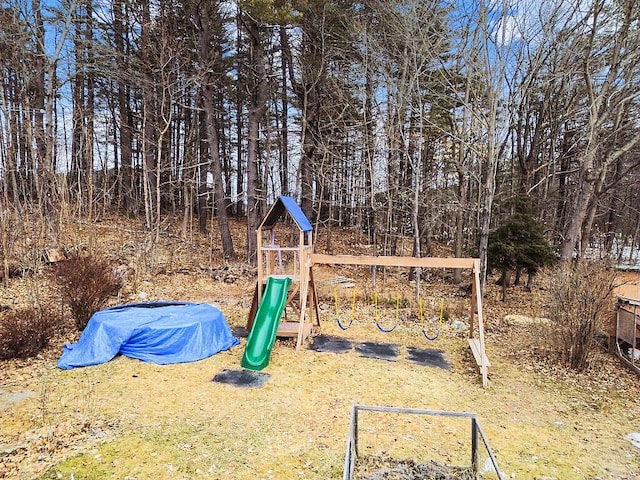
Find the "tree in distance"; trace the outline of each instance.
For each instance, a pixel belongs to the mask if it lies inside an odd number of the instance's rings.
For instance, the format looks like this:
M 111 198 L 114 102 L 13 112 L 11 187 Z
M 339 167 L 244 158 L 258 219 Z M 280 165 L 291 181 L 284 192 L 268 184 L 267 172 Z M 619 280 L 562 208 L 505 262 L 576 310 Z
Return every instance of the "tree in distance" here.
M 496 230 L 489 235 L 489 242 L 487 254 L 489 269 L 497 269 L 501 270 L 502 300 L 506 299 L 506 291 L 510 284 L 511 272 L 515 271 L 518 279 L 520 272 L 524 271 L 528 274 L 527 287 L 531 286 L 533 277 L 541 267 L 547 266 L 556 262 L 558 257 L 552 246 L 545 237 L 543 224 L 528 213 L 518 212 L 510 217 Z

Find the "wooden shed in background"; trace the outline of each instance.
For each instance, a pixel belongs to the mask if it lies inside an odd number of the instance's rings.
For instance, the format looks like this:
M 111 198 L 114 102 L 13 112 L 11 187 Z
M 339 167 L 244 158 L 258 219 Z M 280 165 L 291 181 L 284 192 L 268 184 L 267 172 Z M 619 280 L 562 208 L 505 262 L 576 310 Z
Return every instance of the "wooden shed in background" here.
M 608 327 L 608 333 L 610 340 L 610 345 L 616 354 L 627 364 L 640 375 L 640 299 L 636 299 L 619 295 L 616 306 L 616 312 L 611 317 Z

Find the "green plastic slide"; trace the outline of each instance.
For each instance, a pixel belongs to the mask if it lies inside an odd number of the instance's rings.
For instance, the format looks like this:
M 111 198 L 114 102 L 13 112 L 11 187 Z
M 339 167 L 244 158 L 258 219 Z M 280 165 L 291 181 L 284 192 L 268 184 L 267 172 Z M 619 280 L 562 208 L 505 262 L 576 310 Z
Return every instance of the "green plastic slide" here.
M 251 370 L 262 370 L 268 365 L 271 353 L 275 340 L 281 316 L 286 305 L 291 279 L 287 277 L 283 278 L 277 278 L 269 277 L 250 332 L 248 336 L 241 364 L 243 368 Z

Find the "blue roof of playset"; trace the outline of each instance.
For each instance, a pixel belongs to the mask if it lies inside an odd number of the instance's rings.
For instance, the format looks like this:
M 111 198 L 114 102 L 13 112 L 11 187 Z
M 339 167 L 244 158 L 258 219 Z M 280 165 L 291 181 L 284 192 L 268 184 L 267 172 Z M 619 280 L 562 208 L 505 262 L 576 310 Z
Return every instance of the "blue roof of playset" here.
M 314 231 L 312 225 L 300 207 L 293 198 L 286 196 L 280 196 L 272 206 L 266 215 L 261 224 L 262 227 L 272 227 L 281 217 L 284 212 L 288 212 L 297 225 L 300 230 L 304 232 Z

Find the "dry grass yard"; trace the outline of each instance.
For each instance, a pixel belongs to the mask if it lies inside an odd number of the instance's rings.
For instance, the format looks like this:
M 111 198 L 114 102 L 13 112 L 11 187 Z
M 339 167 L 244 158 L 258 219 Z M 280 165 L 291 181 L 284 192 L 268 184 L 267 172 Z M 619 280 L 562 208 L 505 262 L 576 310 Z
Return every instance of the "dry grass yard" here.
M 245 343 L 198 362 L 160 366 L 119 356 L 107 364 L 64 371 L 55 367 L 63 343 L 76 340 L 71 335 L 59 339 L 35 359 L 0 362 L 0 479 L 138 479 L 341 479 L 352 403 L 475 412 L 506 478 L 527 480 L 540 479 L 631 480 L 640 478 L 640 448 L 632 444 L 628 435 L 640 431 L 640 379 L 604 351 L 590 372 L 571 373 L 541 356 L 539 317 L 545 315 L 541 292 L 514 288 L 505 302 L 499 301 L 499 289 L 491 283 L 485 302 L 487 352 L 492 364 L 489 387 L 484 389 L 463 332 L 453 328 L 452 321 L 464 322 L 468 303 L 466 290 L 443 281 L 438 271 L 425 281 L 425 298 L 434 306 L 445 298 L 448 316 L 436 341 L 426 341 L 409 309 L 401 311 L 399 327 L 387 335 L 376 328 L 371 303 L 358 300 L 353 326 L 343 332 L 335 322 L 332 279 L 346 275 L 356 279 L 356 288 L 371 289 L 365 268 L 357 271 L 322 266 L 316 273 L 321 302 L 321 333 L 359 342 L 386 342 L 399 348 L 396 361 L 365 358 L 354 349 L 344 353 L 317 352 L 304 347 L 298 354 L 290 341 L 277 341 L 268 367 L 263 371 L 269 378 L 261 388 L 243 388 L 211 381 L 224 370 L 239 370 Z M 159 245 L 151 245 L 135 228 L 125 229 L 103 224 L 70 227 L 68 243 L 83 238 L 88 251 L 108 253 L 115 261 L 126 263 L 132 272 L 123 293 L 123 302 L 155 299 L 200 301 L 217 305 L 233 328 L 244 327 L 251 300 L 256 271 L 243 263 L 221 266 L 214 238 L 192 236 L 188 242 L 176 235 L 162 236 Z M 360 417 L 360 453 L 462 465 L 469 462 L 469 424 L 455 420 L 433 420 L 370 413 Z M 2 292 L 0 304 L 12 307 L 47 288 L 36 274 L 14 279 Z M 408 359 L 409 347 L 441 350 L 451 369 L 418 365 Z M 353 253 L 353 239 L 341 239 L 332 237 L 334 251 Z M 381 306 L 385 321 L 395 322 L 394 304 Z M 350 315 L 350 292 L 342 292 L 344 315 Z M 398 284 L 394 277 L 384 288 L 392 295 Z M 242 245 L 244 230 L 237 225 L 237 245 Z M 428 327 L 435 328 L 432 307 Z

